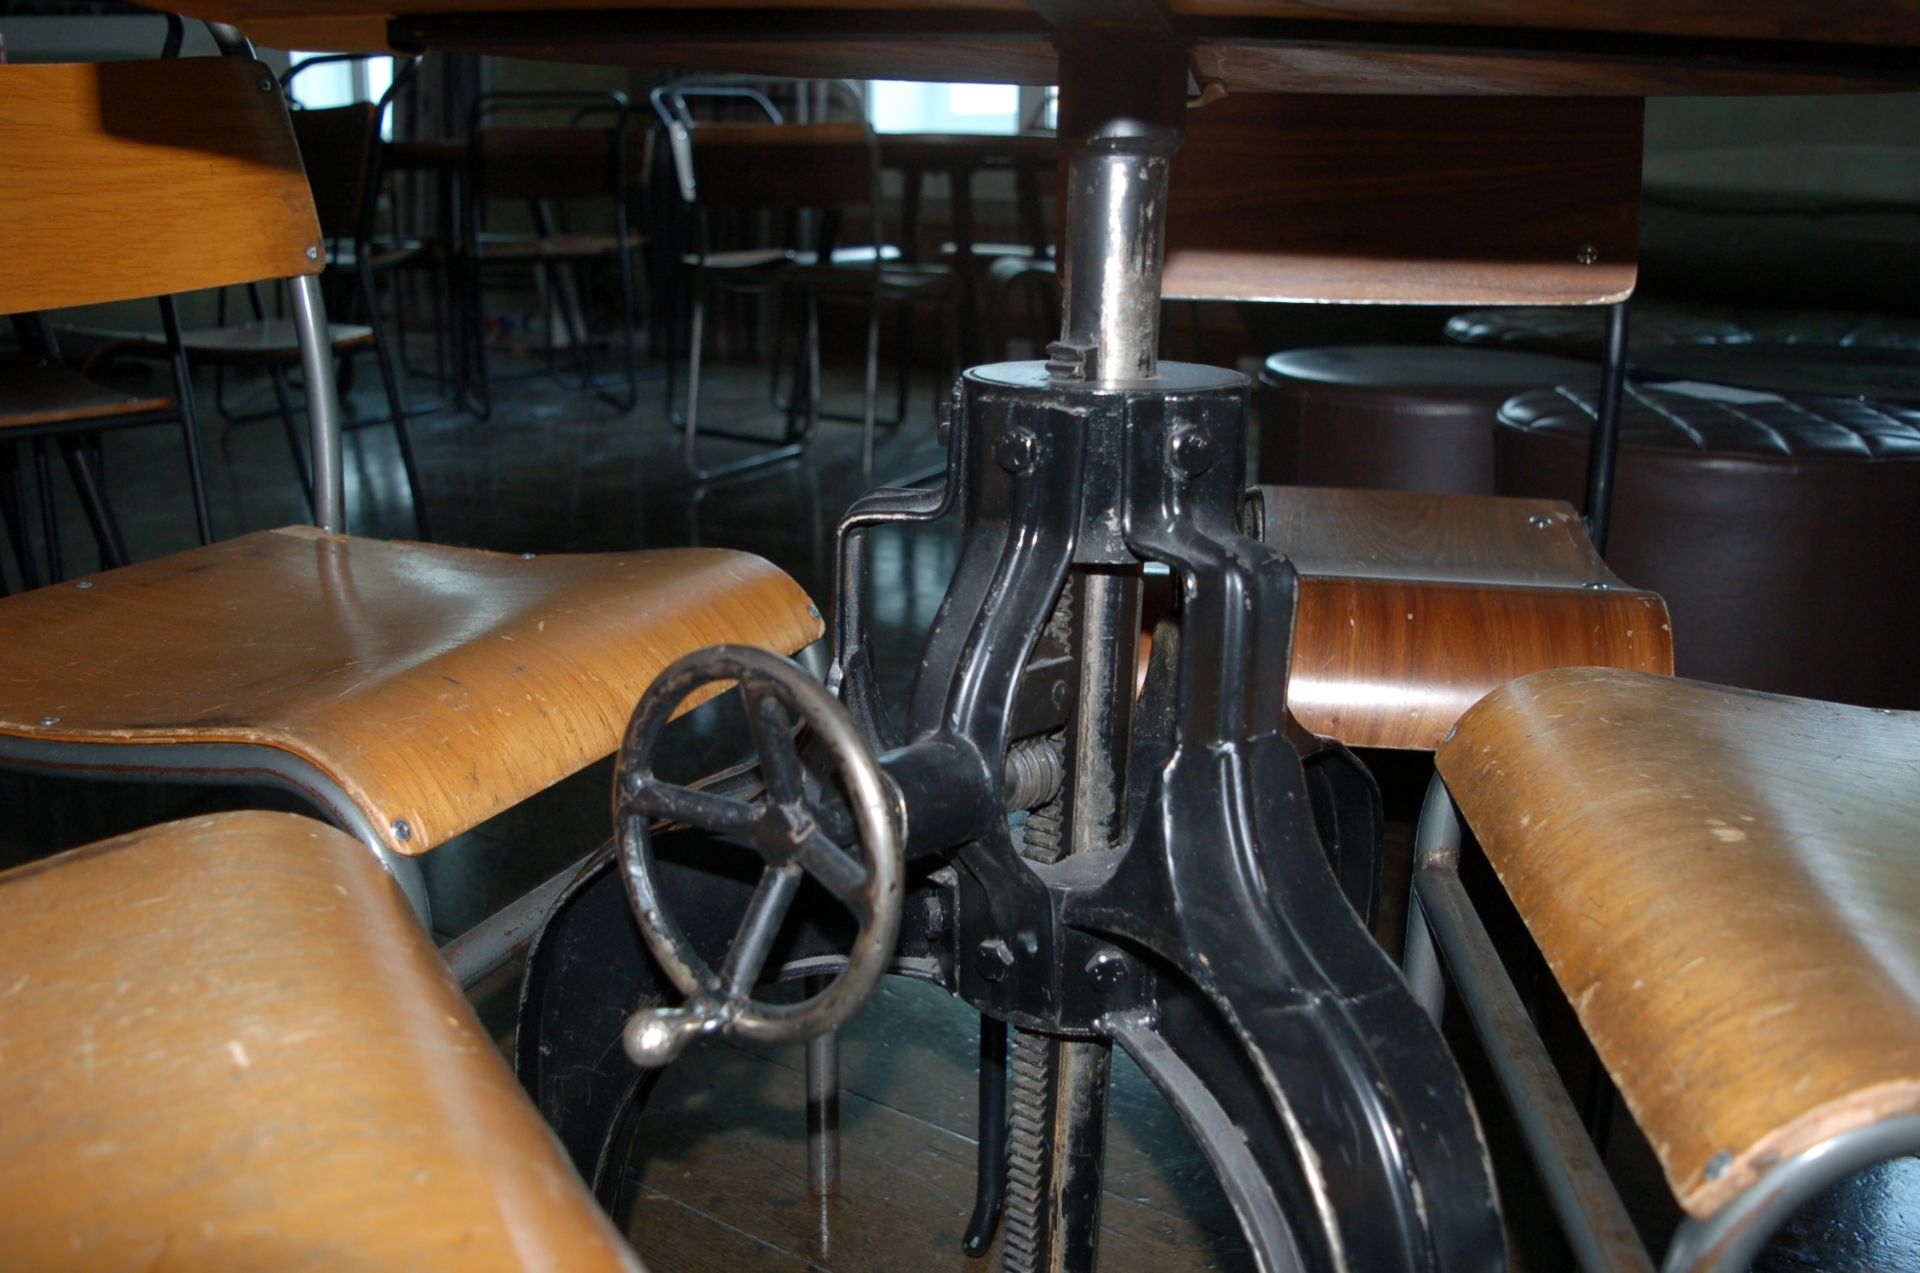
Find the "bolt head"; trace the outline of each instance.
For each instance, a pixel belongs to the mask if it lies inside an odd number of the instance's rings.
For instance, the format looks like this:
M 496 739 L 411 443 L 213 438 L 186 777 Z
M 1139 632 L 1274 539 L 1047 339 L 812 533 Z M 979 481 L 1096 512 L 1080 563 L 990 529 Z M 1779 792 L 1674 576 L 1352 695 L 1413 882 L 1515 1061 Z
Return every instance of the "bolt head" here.
M 1003 469 L 1015 475 L 1024 474 L 1034 466 L 1038 451 L 1038 440 L 1030 429 L 1020 426 L 1016 426 L 1003 431 L 995 445 L 995 460 Z
M 1547 529 L 1553 527 L 1554 519 L 1550 516 L 1543 514 L 1530 515 L 1526 523 L 1531 527 L 1537 529 Z
M 50 727 L 56 725 L 60 722 L 61 718 L 56 715 L 47 715 L 39 718 L 38 723 L 40 727 Z
M 817 606 L 810 604 L 807 608 L 808 617 L 817 621 L 821 619 L 821 613 Z
M 258 84 L 261 91 L 266 92 L 272 92 L 274 89 L 274 82 L 271 78 L 263 76 L 259 79 Z
M 90 590 L 94 585 L 91 580 L 80 580 L 75 583 L 76 588 L 82 590 Z
M 404 819 L 395 819 L 392 824 L 392 831 L 396 839 L 402 842 L 406 842 L 411 840 L 413 832 L 409 822 Z
M 1714 1181 L 1724 1177 L 1731 1167 L 1733 1159 L 1729 1151 L 1723 1150 L 1712 1155 L 1705 1167 L 1704 1176 L 1709 1181 Z
M 318 246 L 310 244 L 306 248 L 304 253 L 309 261 L 318 260 L 320 255 Z
M 1015 964 L 1014 955 L 1006 942 L 999 938 L 991 938 L 981 942 L 976 952 L 975 967 L 978 974 L 985 980 L 992 983 L 1000 983 Z
M 1578 263 L 1585 266 L 1595 265 L 1599 259 L 1598 249 L 1593 244 L 1582 244 L 1576 249 L 1575 258 Z
M 1169 442 L 1170 459 L 1176 468 L 1189 477 L 1197 477 L 1212 467 L 1216 460 L 1216 449 L 1212 437 L 1206 430 L 1193 426 L 1184 426 L 1174 432 Z
M 1128 978 L 1128 968 L 1125 958 L 1119 951 L 1109 948 L 1095 953 L 1086 964 L 1085 972 L 1094 985 L 1103 990 L 1113 990 Z

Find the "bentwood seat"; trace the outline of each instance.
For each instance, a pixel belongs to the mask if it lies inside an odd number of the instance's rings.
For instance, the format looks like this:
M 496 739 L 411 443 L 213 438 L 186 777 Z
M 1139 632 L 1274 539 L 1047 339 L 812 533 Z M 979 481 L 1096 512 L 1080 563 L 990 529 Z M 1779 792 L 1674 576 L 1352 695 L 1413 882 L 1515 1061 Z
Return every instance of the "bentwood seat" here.
M 230 1273 L 331 1269 L 636 1273 L 640 1265 L 600 1211 L 506 1065 L 389 878 L 354 839 L 303 816 L 250 811 L 171 823 L 73 851 L 0 875 L 0 960 L 11 988 L 1 1003 L 0 1268 L 78 1273 L 139 1268 Z
M 1668 1268 L 1746 1269 L 1760 1243 L 1801 1204 L 1852 1173 L 1920 1150 L 1920 730 L 1920 714 L 1854 707 L 1606 669 L 1545 671 L 1505 686 L 1469 711 L 1437 755 L 1439 773 L 1655 1154 L 1686 1219 L 1667 1260 Z M 1485 1039 L 1503 1029 L 1486 1008 L 1485 950 L 1445 846 L 1446 802 L 1429 800 L 1426 855 L 1415 894 Z M 1841 1224 L 1848 1251 L 1797 1251 L 1793 1267 L 1906 1269 L 1914 1255 L 1855 1250 L 1900 1234 Z M 1542 1109 L 1541 1093 L 1509 1095 Z
M 318 526 L 266 531 L 0 600 L 0 642 L 9 652 L 0 685 L 0 764 L 125 778 L 278 785 L 305 796 L 387 862 L 425 912 L 413 858 L 615 750 L 631 704 L 659 671 L 683 653 L 723 640 L 795 651 L 817 638 L 821 623 L 798 586 L 759 557 L 714 549 L 535 558 L 341 535 L 340 437 L 318 288 L 318 227 L 284 107 L 263 67 L 242 58 L 164 62 L 0 67 L 0 100 L 35 102 L 35 123 L 0 127 L 0 169 L 35 173 L 26 160 L 52 150 L 59 175 L 0 183 L 0 308 L 18 298 L 25 308 L 291 275 L 313 411 Z M 10 198 L 34 203 L 39 236 L 23 251 Z M 115 207 L 139 207 L 141 234 L 123 235 Z

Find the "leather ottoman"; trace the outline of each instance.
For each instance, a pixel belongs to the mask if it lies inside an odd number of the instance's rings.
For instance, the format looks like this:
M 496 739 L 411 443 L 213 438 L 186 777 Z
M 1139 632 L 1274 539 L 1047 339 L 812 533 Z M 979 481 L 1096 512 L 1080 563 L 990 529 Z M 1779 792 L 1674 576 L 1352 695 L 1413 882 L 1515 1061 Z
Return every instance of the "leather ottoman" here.
M 1920 520 L 1920 412 L 1852 399 L 1732 394 L 1721 400 L 1631 385 L 1625 403 L 1606 560 L 1623 580 L 1661 594 L 1670 606 L 1678 675 L 1765 691 L 1888 708 L 1920 708 Z M 1565 388 L 1519 395 L 1502 408 L 1494 442 L 1499 493 L 1581 501 L 1596 398 L 1587 390 Z
M 1443 346 L 1358 345 L 1294 350 L 1273 355 L 1262 370 L 1259 400 L 1259 478 L 1261 483 L 1489 495 L 1494 487 L 1492 433 L 1501 403 L 1527 389 L 1570 382 L 1597 391 L 1599 369 L 1579 361 L 1534 354 Z

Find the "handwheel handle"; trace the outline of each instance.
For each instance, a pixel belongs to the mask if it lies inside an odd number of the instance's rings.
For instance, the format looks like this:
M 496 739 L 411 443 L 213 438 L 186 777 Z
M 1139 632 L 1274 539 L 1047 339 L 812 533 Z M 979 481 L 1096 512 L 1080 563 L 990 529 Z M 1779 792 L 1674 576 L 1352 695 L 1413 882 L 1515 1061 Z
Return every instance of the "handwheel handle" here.
M 893 954 L 900 923 L 903 859 L 898 795 L 848 711 L 798 664 L 777 654 L 745 646 L 714 646 L 686 655 L 664 670 L 641 698 L 630 721 L 616 768 L 616 827 L 623 878 L 642 935 L 667 976 L 688 998 L 682 1006 L 638 1010 L 622 1033 L 625 1050 L 636 1065 L 663 1065 L 694 1039 L 717 1032 L 765 1042 L 789 1042 L 834 1031 L 865 1004 Z M 715 970 L 696 952 L 662 902 L 650 834 L 657 818 L 728 836 L 759 853 L 765 867 L 722 966 Z M 766 791 L 752 802 L 661 781 L 651 771 L 661 731 L 687 697 L 715 682 L 736 682 L 743 692 Z M 810 876 L 854 916 L 858 929 L 845 966 L 820 992 L 797 1004 L 766 1004 L 751 995 L 801 882 Z M 836 844 L 821 827 L 788 714 L 811 729 L 831 758 L 853 814 L 858 839 L 853 847 Z

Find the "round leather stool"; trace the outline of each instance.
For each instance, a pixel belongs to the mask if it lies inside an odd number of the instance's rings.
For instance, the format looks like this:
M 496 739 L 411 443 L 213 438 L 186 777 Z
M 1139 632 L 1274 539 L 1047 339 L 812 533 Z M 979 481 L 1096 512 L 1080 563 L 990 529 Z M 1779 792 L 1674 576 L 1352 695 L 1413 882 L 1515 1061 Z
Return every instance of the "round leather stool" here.
M 1606 557 L 1618 576 L 1664 596 L 1671 613 L 1678 675 L 1754 689 L 1879 707 L 1920 709 L 1920 660 L 1914 649 L 1920 618 L 1920 411 L 1849 399 L 1732 394 L 1724 401 L 1630 385 L 1625 402 Z M 1519 396 L 1502 407 L 1495 445 L 1499 493 L 1582 501 L 1595 400 L 1591 392 L 1564 388 Z
M 1492 432 L 1501 403 L 1529 388 L 1571 383 L 1597 389 L 1599 369 L 1574 360 L 1532 354 L 1441 346 L 1343 346 L 1283 352 L 1269 358 L 1261 375 L 1259 476 L 1264 483 L 1489 495 L 1493 490 Z

